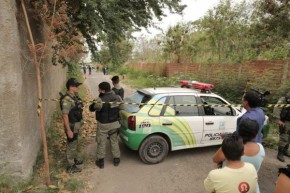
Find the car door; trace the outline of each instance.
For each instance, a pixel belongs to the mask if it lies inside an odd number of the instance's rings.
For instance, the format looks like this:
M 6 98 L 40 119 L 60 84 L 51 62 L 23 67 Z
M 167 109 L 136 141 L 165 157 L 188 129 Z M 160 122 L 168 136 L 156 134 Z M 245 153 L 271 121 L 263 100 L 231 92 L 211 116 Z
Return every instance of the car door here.
M 166 128 L 170 131 L 170 135 L 172 142 L 172 150 L 182 149 L 194 147 L 199 145 L 201 141 L 203 132 L 203 116 L 200 116 L 198 107 L 193 105 L 197 104 L 195 95 L 176 95 L 174 96 L 168 96 L 166 100 L 167 106 L 163 107 L 160 117 L 160 127 Z
M 206 95 L 208 96 L 200 96 L 200 98 L 202 102 L 205 106 L 203 108 L 204 112 L 204 129 L 202 137 L 202 144 L 204 144 L 204 146 L 211 145 L 219 144 L 222 142 L 221 133 L 229 132 L 231 133 L 236 130 L 237 113 L 235 109 L 229 106 L 222 106 L 225 105 L 229 105 L 226 101 L 221 98 L 214 96 Z

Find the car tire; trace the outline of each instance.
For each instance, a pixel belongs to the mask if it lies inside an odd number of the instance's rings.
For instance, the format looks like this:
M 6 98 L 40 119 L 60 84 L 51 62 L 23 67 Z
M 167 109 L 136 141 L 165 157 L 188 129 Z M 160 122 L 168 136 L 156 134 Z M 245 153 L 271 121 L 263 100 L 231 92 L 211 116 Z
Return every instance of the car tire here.
M 143 141 L 139 149 L 139 155 L 142 161 L 147 164 L 156 164 L 161 162 L 165 159 L 167 155 L 169 150 L 169 146 L 167 142 L 163 137 L 157 135 L 154 135 L 150 136 Z

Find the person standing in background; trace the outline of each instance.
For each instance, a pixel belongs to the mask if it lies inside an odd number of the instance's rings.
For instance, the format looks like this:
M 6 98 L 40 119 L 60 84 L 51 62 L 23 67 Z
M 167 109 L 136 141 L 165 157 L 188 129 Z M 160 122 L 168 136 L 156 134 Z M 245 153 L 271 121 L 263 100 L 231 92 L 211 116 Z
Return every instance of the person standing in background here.
M 237 133 L 238 131 L 239 125 L 243 119 L 249 119 L 257 121 L 257 122 L 259 125 L 259 129 L 255 142 L 262 143 L 262 132 L 265 120 L 265 114 L 263 110 L 259 107 L 258 106 L 260 102 L 258 94 L 254 91 L 250 90 L 245 92 L 242 98 L 242 104 L 246 111 L 242 116 L 237 119 Z
M 120 86 L 119 81 L 119 76 L 113 76 L 111 80 L 112 80 L 113 87 L 112 90 L 112 92 L 113 90 L 115 94 L 120 96 L 123 101 L 124 97 L 124 89 Z
M 91 71 L 92 69 L 90 65 L 88 65 L 89 73 L 89 75 L 91 75 Z
M 86 75 L 86 67 L 83 63 L 82 70 L 83 68 L 83 74 Z

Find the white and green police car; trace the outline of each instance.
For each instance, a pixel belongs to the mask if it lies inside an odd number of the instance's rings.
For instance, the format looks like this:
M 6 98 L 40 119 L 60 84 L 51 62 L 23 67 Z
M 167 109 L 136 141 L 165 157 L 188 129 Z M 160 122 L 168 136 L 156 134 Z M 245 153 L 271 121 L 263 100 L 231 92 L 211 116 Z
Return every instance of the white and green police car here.
M 182 149 L 209 146 L 221 144 L 222 140 L 220 134 L 226 132 L 235 132 L 237 119 L 241 113 L 238 107 L 228 106 L 231 104 L 218 95 L 210 92 L 197 89 L 179 88 L 167 87 L 165 88 L 152 88 L 140 89 L 124 100 L 126 104 L 125 109 L 120 112 L 121 122 L 120 135 L 122 140 L 130 149 L 139 151 L 139 156 L 144 163 L 151 164 L 155 164 L 163 161 L 169 151 L 173 151 Z

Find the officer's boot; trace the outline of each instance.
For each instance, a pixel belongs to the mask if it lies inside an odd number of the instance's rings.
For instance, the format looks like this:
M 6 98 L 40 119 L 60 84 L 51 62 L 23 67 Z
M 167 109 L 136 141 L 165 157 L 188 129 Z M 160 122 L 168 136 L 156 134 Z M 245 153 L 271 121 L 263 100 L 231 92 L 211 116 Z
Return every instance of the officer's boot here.
M 95 162 L 98 167 L 102 169 L 104 168 L 104 158 L 96 160 L 96 162 Z
M 113 161 L 114 166 L 118 166 L 120 162 L 120 158 L 114 158 Z
M 284 147 L 280 147 L 279 146 L 278 151 L 277 159 L 282 162 L 285 162 L 283 150 L 284 150 Z
M 290 154 L 288 150 L 289 146 L 289 144 L 288 144 L 284 147 L 283 151 L 284 155 L 288 157 L 290 157 Z
M 68 167 L 67 170 L 68 173 L 75 173 L 83 171 L 79 168 L 74 164 L 74 165 Z

